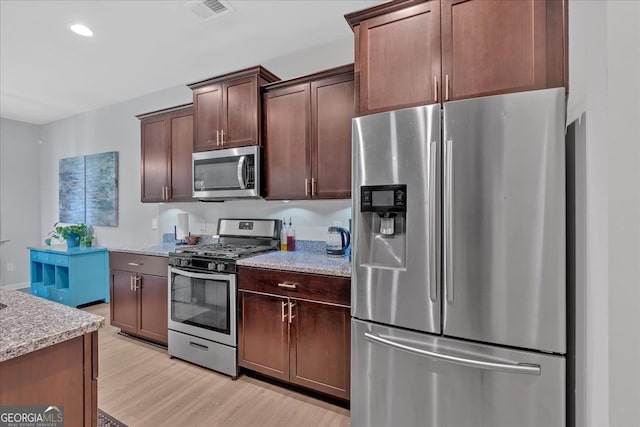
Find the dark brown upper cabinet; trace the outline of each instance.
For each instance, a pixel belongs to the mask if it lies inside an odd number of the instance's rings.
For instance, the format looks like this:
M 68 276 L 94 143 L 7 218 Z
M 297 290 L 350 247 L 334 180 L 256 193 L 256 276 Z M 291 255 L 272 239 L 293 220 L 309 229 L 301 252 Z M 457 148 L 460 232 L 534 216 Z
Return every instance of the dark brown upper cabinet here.
M 191 174 L 191 155 L 193 148 L 193 114 L 192 103 L 136 116 L 141 120 L 141 202 L 167 202 L 174 201 L 179 202 L 192 201 Z
M 360 115 L 447 101 L 513 92 L 567 86 L 567 0 L 524 0 L 514 1 L 490 0 L 396 0 L 344 16 L 355 31 L 355 48 L 356 98 Z
M 271 84 L 264 87 L 265 166 L 266 199 L 322 199 L 351 197 L 351 121 L 354 116 L 354 94 L 353 65 L 347 65 L 296 79 Z
M 261 127 L 260 123 L 261 111 L 260 86 L 269 83 L 280 80 L 277 76 L 260 66 L 254 67 L 212 78 L 188 85 L 193 91 L 194 115 L 194 129 L 195 135 L 193 151 L 203 151 L 252 145 L 261 145 Z

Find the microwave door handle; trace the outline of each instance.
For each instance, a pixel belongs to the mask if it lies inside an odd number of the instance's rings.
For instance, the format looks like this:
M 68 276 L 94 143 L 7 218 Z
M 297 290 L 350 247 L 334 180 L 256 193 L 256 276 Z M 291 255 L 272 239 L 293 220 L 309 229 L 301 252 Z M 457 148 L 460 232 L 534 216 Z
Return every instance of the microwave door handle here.
M 245 180 L 246 174 L 245 172 L 246 168 L 246 156 L 242 155 L 244 156 L 240 156 L 240 157 L 237 168 L 237 176 L 240 189 L 246 189 L 246 178 Z

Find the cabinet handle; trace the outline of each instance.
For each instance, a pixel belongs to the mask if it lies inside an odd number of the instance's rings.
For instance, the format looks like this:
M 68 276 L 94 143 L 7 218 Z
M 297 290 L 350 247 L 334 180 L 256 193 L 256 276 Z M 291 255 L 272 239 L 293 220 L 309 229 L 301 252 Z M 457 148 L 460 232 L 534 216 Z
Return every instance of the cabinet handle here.
M 224 130 L 222 130 L 220 131 L 221 135 L 221 145 L 223 145 L 223 147 L 225 142 L 224 139 Z
M 278 287 L 290 289 L 296 289 L 297 287 L 297 283 L 289 282 L 281 282 L 283 283 L 278 283 Z
M 128 265 L 131 266 L 140 266 L 144 264 L 144 263 L 128 262 Z
M 288 309 L 289 323 L 291 324 L 294 317 L 296 317 L 292 314 L 292 310 L 295 306 L 295 303 L 291 303 L 291 301 L 288 305 Z
M 130 290 L 133 291 L 133 275 L 130 275 Z
M 433 79 L 433 83 L 434 99 L 434 103 L 437 103 L 438 101 L 438 91 L 437 76 L 434 76 Z
M 287 306 L 287 302 L 283 301 L 282 300 L 281 315 L 282 321 L 284 324 L 286 316 L 285 311 L 285 307 Z
M 219 146 L 220 144 L 219 134 L 219 130 L 217 130 L 216 133 L 216 146 Z
M 134 280 L 134 290 L 136 291 L 141 288 L 141 281 L 142 277 L 140 276 L 136 276 Z
M 312 177 L 311 182 L 311 195 L 313 196 L 317 194 L 317 182 L 314 177 L 313 179 Z
M 308 185 L 309 179 L 307 178 L 305 178 L 305 196 L 308 196 Z
M 447 73 L 445 76 L 445 100 L 448 101 L 449 99 L 449 77 Z

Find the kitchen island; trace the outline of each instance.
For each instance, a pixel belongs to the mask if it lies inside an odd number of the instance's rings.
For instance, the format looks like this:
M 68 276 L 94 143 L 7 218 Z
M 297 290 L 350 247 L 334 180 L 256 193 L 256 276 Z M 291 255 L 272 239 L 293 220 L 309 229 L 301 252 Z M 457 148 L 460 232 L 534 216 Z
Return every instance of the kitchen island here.
M 98 330 L 104 323 L 104 318 L 18 291 L 0 289 L 0 406 L 14 405 L 25 406 L 56 406 L 63 409 L 65 425 L 90 426 L 97 425 Z

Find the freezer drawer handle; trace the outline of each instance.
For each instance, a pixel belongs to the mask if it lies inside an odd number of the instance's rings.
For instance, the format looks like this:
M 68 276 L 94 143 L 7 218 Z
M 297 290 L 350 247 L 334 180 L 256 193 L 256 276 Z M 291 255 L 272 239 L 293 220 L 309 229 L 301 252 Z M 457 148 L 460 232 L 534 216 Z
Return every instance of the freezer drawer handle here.
M 510 373 L 534 375 L 541 375 L 541 370 L 539 365 L 531 364 L 507 364 L 494 362 L 490 362 L 459 357 L 420 349 L 390 340 L 372 332 L 364 332 L 365 339 L 371 342 L 378 343 L 397 349 L 418 355 L 455 364 L 481 369 L 507 372 Z

